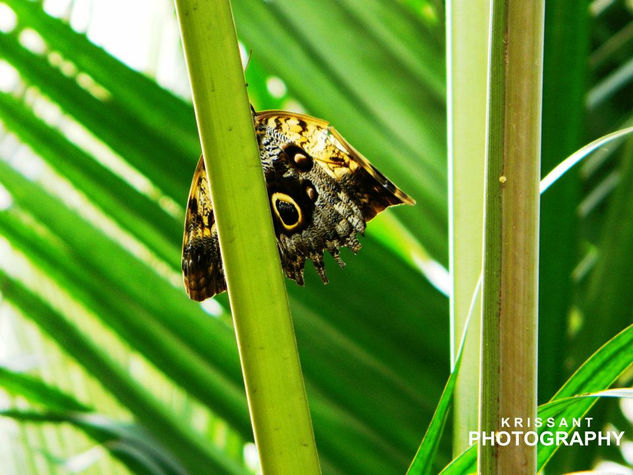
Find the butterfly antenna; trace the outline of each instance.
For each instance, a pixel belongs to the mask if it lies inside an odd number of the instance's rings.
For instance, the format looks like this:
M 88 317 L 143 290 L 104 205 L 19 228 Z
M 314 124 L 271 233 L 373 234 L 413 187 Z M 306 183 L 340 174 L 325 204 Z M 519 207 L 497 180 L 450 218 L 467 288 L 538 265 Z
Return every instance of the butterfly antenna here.
M 254 50 L 250 49 L 248 55 L 246 65 L 244 69 L 244 76 L 246 76 L 246 73 L 250 64 L 252 57 L 253 51 Z M 251 112 L 252 112 L 252 116 L 255 117 L 257 113 L 252 104 L 250 104 Z M 246 82 L 246 86 L 248 89 L 248 82 Z

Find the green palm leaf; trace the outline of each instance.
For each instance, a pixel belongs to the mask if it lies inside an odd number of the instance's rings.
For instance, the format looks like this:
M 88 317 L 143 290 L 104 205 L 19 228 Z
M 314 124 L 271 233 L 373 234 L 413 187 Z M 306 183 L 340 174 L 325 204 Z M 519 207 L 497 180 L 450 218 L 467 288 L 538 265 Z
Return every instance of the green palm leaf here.
M 145 77 L 125 67 L 58 20 L 46 16 L 34 3 L 9 3 L 25 26 L 36 28 L 50 48 L 62 53 L 108 92 L 99 97 L 80 87 L 74 77 L 65 77 L 47 58 L 25 49 L 13 32 L 1 35 L 2 55 L 32 84 L 157 187 L 143 191 L 91 153 L 37 117 L 23 98 L 5 93 L 1 102 L 3 122 L 55 170 L 37 182 L 29 181 L 3 162 L 0 168 L 1 181 L 13 198 L 12 206 L 0 214 L 4 238 L 83 310 L 113 330 L 124 342 L 208 410 L 224 419 L 248 441 L 250 432 L 233 335 L 225 317 L 211 318 L 198 305 L 188 302 L 181 287 L 173 287 L 178 278 L 182 209 L 198 152 L 191 106 L 152 84 Z M 308 268 L 306 289 L 289 284 L 290 297 L 323 468 L 339 472 L 387 473 L 407 467 L 423 426 L 432 413 L 434 396 L 440 393 L 447 359 L 441 343 L 447 339 L 445 298 L 404 257 L 409 253 L 371 237 L 371 227 L 359 257 L 343 256 L 350 265 L 342 272 L 328 262 L 329 287 L 323 287 Z M 437 118 L 419 129 L 434 140 L 421 138 L 398 129 L 414 113 L 392 98 L 395 115 L 406 114 L 383 131 L 384 121 L 369 123 L 380 112 L 361 113 L 369 105 L 345 97 L 338 115 L 314 109 L 312 113 L 328 116 L 338 128 L 362 119 L 354 128 L 371 127 L 355 140 L 373 161 L 419 200 L 428 197 L 426 206 L 395 212 L 410 230 L 418 229 L 420 212 L 431 225 L 423 227 L 423 245 L 444 261 L 442 133 L 441 70 L 415 58 L 410 49 L 394 42 L 375 61 L 390 57 L 392 66 L 408 78 L 401 92 L 411 89 L 434 108 Z M 389 13 L 436 58 L 442 58 L 437 37 L 427 45 L 416 29 L 421 21 L 404 8 Z M 92 211 L 64 203 L 58 187 L 48 188 L 59 176 L 74 187 Z M 144 428 L 141 405 L 133 409 L 94 367 L 83 366 L 127 407 Z M 368 21 L 372 18 L 352 4 L 349 10 L 337 10 L 352 28 L 363 28 L 354 11 Z M 86 334 L 72 318 L 69 323 L 88 344 L 98 342 L 98 335 Z M 256 64 L 270 68 L 264 43 L 254 54 Z M 241 33 L 240 13 L 247 7 L 261 8 L 247 3 L 234 5 Z M 412 178 L 401 160 L 429 169 L 428 173 L 416 166 Z M 28 303 L 13 302 L 26 316 L 33 317 Z M 304 101 L 308 97 L 288 81 L 292 95 Z M 16 275 L 5 276 L 6 288 L 17 288 Z M 395 41 L 396 32 L 385 29 L 379 37 Z M 68 352 L 83 365 L 83 350 Z M 420 89 L 414 78 L 418 75 L 431 89 Z M 24 292 L 42 292 L 27 281 Z M 416 295 L 420 306 L 411 306 L 408 295 Z M 313 61 L 307 51 L 299 51 L 303 61 Z M 260 23 L 260 33 L 277 23 Z M 321 82 L 333 91 L 329 74 Z M 115 225 L 114 231 L 102 222 L 105 217 Z M 249 90 L 263 87 L 249 79 Z M 180 205 L 164 208 L 166 198 Z M 376 227 L 392 228 L 387 220 Z M 414 149 L 424 143 L 424 154 Z M 431 26 L 424 35 L 433 38 Z M 368 71 L 373 65 L 356 65 Z M 57 308 L 60 317 L 69 310 Z M 279 22 L 278 11 L 270 21 Z M 359 68 L 355 73 L 370 78 Z

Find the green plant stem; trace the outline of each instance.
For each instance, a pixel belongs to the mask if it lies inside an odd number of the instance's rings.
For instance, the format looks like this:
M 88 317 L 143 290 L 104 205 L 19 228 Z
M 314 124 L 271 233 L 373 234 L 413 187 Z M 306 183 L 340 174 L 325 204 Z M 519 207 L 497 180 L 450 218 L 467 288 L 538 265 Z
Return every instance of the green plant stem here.
M 540 147 L 543 47 L 544 1 L 501 0 L 492 2 L 492 17 L 489 84 L 488 147 L 486 179 L 486 213 L 485 218 L 480 422 L 480 432 L 513 431 L 528 431 L 527 427 L 501 427 L 502 417 L 520 418 L 524 421 L 537 415 L 537 320 Z M 482 443 L 479 454 L 479 473 L 534 473 L 536 468 L 536 447 L 524 444 L 501 446 Z
M 175 0 L 192 90 L 194 106 L 211 192 L 231 306 L 255 439 L 264 473 L 320 473 L 319 464 L 287 297 L 272 225 L 271 216 L 255 137 L 230 4 L 228 0 L 205 1 Z
M 453 367 L 468 315 L 474 290 L 481 275 L 482 259 L 486 130 L 486 104 L 489 16 L 490 0 L 451 0 L 446 4 L 447 20 L 448 138 L 449 164 L 449 258 L 451 281 L 451 358 Z M 464 349 L 464 356 L 455 387 L 454 407 L 453 454 L 458 455 L 468 447 L 468 433 L 477 429 L 480 343 L 480 318 L 473 318 L 469 326 Z M 474 316 L 480 317 L 481 299 L 477 297 Z

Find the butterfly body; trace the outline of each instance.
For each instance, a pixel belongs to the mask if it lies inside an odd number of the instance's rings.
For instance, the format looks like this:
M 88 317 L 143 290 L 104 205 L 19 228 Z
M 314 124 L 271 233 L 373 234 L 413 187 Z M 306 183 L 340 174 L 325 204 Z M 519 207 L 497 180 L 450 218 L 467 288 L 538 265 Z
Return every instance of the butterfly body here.
M 280 111 L 266 111 L 254 114 L 254 123 L 282 266 L 286 275 L 303 286 L 303 273 L 306 260 L 311 260 L 324 283 L 327 283 L 322 252 L 327 251 L 343 266 L 339 253 L 341 247 L 347 247 L 356 253 L 361 247 L 356 235 L 364 233 L 367 222 L 386 207 L 403 203 L 414 204 L 413 200 L 394 185 L 350 145 L 325 121 L 304 115 Z M 204 162 L 201 158 L 194 174 L 186 214 L 182 265 L 185 287 L 190 298 L 201 301 L 225 290 L 226 286 Z

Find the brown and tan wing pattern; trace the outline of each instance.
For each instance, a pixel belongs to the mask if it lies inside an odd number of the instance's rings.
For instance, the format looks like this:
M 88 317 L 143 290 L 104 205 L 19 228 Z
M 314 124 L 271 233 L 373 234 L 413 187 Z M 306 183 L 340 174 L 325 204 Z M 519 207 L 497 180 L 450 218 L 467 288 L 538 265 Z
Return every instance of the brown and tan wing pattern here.
M 414 204 L 413 200 L 400 190 L 355 150 L 325 121 L 308 116 L 280 111 L 266 111 L 255 115 L 255 127 L 272 210 L 282 263 L 287 276 L 302 285 L 305 260 L 311 260 L 323 281 L 327 283 L 322 252 L 327 251 L 343 266 L 339 249 L 346 246 L 356 253 L 361 247 L 356 234 L 363 234 L 367 222 L 386 207 L 405 203 Z
M 302 114 L 279 111 L 264 111 L 255 116 L 256 122 L 264 122 L 269 127 L 275 127 L 283 135 L 310 154 L 318 164 L 348 192 L 350 196 L 360 207 L 365 221 L 369 221 L 387 207 L 402 204 L 414 205 L 416 201 L 400 189 L 384 175 L 350 144 L 327 121 Z
M 206 171 L 202 156 L 197 165 L 192 181 L 187 205 L 182 254 L 182 268 L 185 288 L 190 298 L 198 301 L 202 301 L 224 291 L 226 288 L 220 251 Z
M 254 114 L 253 118 L 282 265 L 286 275 L 302 286 L 305 262 L 310 259 L 325 284 L 327 283 L 323 255 L 326 250 L 343 266 L 339 249 L 346 246 L 356 253 L 361 246 L 356 236 L 365 232 L 366 223 L 387 207 L 402 204 L 415 204 L 414 200 L 392 183 L 325 121 L 305 115 L 281 111 L 266 111 Z M 226 286 L 206 171 L 201 157 L 194 174 L 187 206 L 183 246 L 182 265 L 185 287 L 190 298 L 201 301 L 225 290 Z

